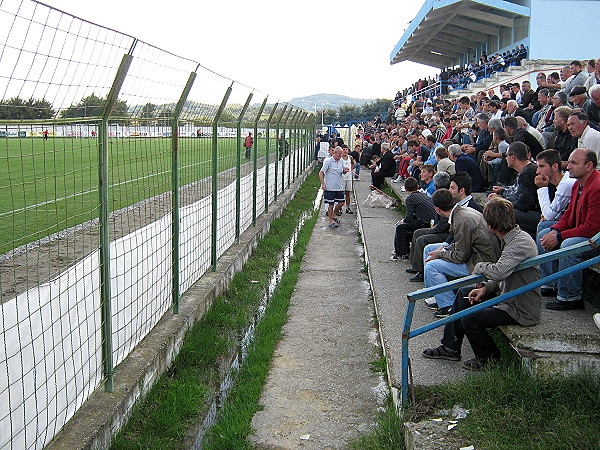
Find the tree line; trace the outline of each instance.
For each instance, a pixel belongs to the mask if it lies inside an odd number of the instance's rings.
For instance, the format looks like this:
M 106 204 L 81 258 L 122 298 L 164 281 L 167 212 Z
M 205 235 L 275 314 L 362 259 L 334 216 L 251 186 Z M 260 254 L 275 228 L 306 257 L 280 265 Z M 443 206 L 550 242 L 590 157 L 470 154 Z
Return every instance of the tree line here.
M 381 114 L 383 120 L 384 119 L 389 107 L 392 107 L 392 100 L 384 99 L 376 99 L 375 101 L 363 104 L 359 106 L 349 105 L 343 105 L 336 109 L 328 108 L 323 110 L 323 124 L 350 124 L 358 122 L 364 122 L 372 120 L 376 114 Z

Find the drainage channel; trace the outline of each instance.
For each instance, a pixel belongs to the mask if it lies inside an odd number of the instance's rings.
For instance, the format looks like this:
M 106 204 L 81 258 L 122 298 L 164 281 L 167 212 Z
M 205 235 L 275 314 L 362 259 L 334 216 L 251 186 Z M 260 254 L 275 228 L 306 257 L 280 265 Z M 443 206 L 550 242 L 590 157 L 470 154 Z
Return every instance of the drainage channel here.
M 294 249 L 300 231 L 307 219 L 311 217 L 315 210 L 319 209 L 323 195 L 323 190 L 319 189 L 314 202 L 312 211 L 303 213 L 289 241 L 280 255 L 280 261 L 277 268 L 273 270 L 267 287 L 256 312 L 252 318 L 249 326 L 244 334 L 237 352 L 232 359 L 223 379 L 220 384 L 218 392 L 198 430 L 197 435 L 193 444 L 190 448 L 194 450 L 202 448 L 202 443 L 204 436 L 207 431 L 216 421 L 218 411 L 223 405 L 235 380 L 236 374 L 246 358 L 248 350 L 254 339 L 255 331 L 256 327 L 262 319 L 272 296 L 286 270 L 288 269 L 290 260 L 294 253 Z

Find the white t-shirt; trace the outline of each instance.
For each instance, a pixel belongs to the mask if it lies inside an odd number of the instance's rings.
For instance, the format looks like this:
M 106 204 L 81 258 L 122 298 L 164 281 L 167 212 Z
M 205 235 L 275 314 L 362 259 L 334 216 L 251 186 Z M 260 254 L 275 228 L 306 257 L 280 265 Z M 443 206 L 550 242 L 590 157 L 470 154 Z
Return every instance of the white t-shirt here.
M 342 159 L 337 161 L 332 157 L 324 160 L 321 170 L 324 174 L 324 179 L 326 190 L 331 191 L 343 191 L 344 189 L 342 182 L 342 174 L 344 167 L 344 163 Z

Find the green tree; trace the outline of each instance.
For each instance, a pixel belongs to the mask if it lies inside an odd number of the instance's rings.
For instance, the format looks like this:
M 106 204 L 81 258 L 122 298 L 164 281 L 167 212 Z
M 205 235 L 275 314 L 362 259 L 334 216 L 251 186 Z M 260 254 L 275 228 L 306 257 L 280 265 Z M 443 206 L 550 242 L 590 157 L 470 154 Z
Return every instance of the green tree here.
M 141 114 L 141 118 L 152 118 L 156 117 L 156 113 L 157 105 L 156 105 L 152 103 L 147 103 L 142 107 Z
M 82 98 L 78 103 L 70 106 L 62 112 L 62 118 L 72 118 L 95 117 L 101 116 L 106 105 L 106 99 L 99 97 L 92 93 L 90 96 Z M 117 100 L 112 112 L 111 117 L 122 117 L 124 118 L 129 116 L 126 101 Z
M 44 120 L 53 118 L 55 113 L 50 102 L 44 99 L 37 99 L 31 98 L 27 100 L 24 100 L 17 96 L 10 99 L 4 102 L 0 103 L 0 119 L 11 120 Z

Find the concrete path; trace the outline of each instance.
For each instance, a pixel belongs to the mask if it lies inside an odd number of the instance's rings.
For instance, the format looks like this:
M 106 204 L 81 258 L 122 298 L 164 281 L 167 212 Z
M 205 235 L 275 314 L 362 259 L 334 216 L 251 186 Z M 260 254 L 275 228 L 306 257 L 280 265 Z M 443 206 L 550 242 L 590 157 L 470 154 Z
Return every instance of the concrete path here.
M 300 276 L 289 309 L 290 317 L 283 330 L 284 337 L 278 346 L 261 400 L 265 408 L 254 416 L 252 425 L 256 431 L 252 439 L 258 448 L 281 449 L 306 448 L 311 449 L 344 448 L 348 442 L 369 431 L 373 425 L 378 405 L 382 404 L 385 388 L 381 377 L 375 376 L 370 370 L 369 363 L 377 359 L 378 340 L 374 320 L 374 314 L 367 275 L 363 273 L 362 246 L 359 241 L 356 215 L 343 214 L 339 229 L 330 229 L 321 209 L 304 257 Z

